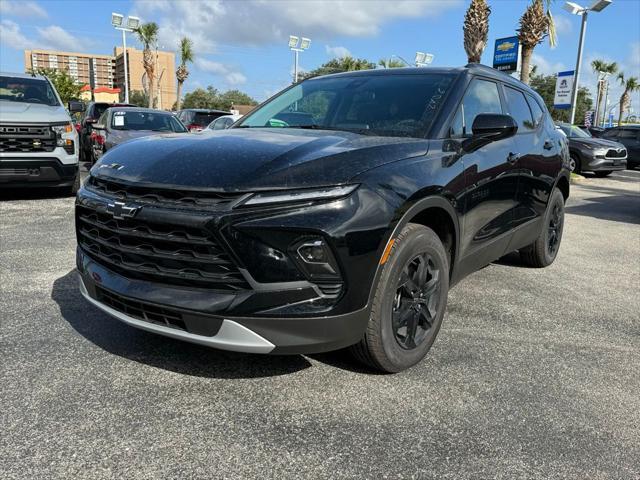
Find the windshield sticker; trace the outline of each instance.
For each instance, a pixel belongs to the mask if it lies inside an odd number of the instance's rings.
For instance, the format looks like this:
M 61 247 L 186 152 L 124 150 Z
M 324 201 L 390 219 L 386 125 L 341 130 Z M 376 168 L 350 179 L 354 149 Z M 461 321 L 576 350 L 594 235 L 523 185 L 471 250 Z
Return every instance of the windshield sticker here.
M 114 119 L 114 126 L 116 126 L 120 127 L 124 126 L 124 116 L 115 116 Z

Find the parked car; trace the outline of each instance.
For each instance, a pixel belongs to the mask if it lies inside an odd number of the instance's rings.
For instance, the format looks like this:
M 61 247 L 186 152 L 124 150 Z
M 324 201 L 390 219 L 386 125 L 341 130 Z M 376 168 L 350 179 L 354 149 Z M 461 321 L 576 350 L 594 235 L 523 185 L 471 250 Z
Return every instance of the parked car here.
M 400 371 L 422 360 L 431 346 L 443 320 L 449 288 L 467 275 L 512 251 L 519 251 L 524 263 L 541 268 L 554 262 L 562 239 L 565 200 L 569 195 L 569 158 L 566 138 L 557 131 L 541 97 L 526 85 L 489 67 L 473 64 L 463 68 L 378 69 L 311 78 L 293 85 L 250 113 L 232 128 L 203 134 L 133 140 L 109 152 L 95 165 L 77 197 L 76 219 L 81 292 L 91 303 L 125 323 L 152 332 L 221 349 L 261 353 L 312 353 L 350 346 L 357 357 L 370 366 L 388 372 Z
M 569 141 L 570 163 L 570 170 L 575 173 L 587 172 L 592 172 L 599 177 L 605 177 L 609 175 L 614 171 L 624 170 L 626 168 L 627 156 L 626 148 L 622 144 L 608 140 L 604 138 L 594 138 L 587 132 L 576 126 L 561 123 L 558 126 L 566 135 Z
M 640 125 L 626 125 L 608 129 L 602 138 L 618 142 L 624 145 L 627 150 L 627 168 L 632 169 L 637 168 L 640 164 Z
M 232 125 L 238 120 L 244 116 L 237 114 L 233 114 L 231 115 L 226 115 L 219 117 L 208 125 L 207 129 L 216 130 L 229 128 Z
M 119 107 L 106 109 L 97 122 L 92 125 L 92 133 L 90 138 L 92 143 L 92 164 L 100 159 L 105 152 L 118 145 L 129 140 L 136 138 L 169 133 L 186 133 L 188 129 L 170 112 L 138 107 Z
M 65 188 L 75 193 L 80 183 L 78 160 L 78 136 L 68 112 L 65 108 L 53 84 L 45 76 L 14 73 L 0 73 L 0 185 L 13 187 L 44 186 Z M 69 112 L 78 112 L 83 110 L 84 106 L 81 102 L 69 102 Z
M 587 132 L 593 137 L 600 138 L 606 130 L 605 128 L 593 126 L 579 125 L 578 127 Z
M 86 106 L 85 112 L 80 121 L 78 126 L 80 147 L 80 161 L 91 161 L 92 155 L 91 151 L 92 147 L 92 143 L 90 138 L 92 131 L 92 125 L 96 123 L 101 115 L 109 108 L 114 107 L 126 107 L 131 105 L 124 103 L 90 102 Z
M 176 114 L 183 124 L 187 127 L 190 132 L 197 132 L 204 129 L 213 121 L 219 117 L 229 115 L 230 112 L 221 110 L 209 109 L 183 109 Z

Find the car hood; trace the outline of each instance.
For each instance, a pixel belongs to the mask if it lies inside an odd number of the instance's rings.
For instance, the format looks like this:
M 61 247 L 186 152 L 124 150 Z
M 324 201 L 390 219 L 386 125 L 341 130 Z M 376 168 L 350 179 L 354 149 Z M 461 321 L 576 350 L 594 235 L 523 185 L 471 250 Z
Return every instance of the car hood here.
M 108 151 L 92 169 L 91 174 L 105 179 L 167 187 L 229 191 L 240 191 L 312 187 L 344 184 L 361 172 L 389 162 L 427 154 L 429 142 L 425 139 L 368 136 L 347 132 L 273 128 L 237 129 L 211 131 L 201 134 L 178 134 L 146 137 L 128 142 Z
M 166 132 L 160 132 L 148 130 L 111 130 L 110 132 L 109 139 L 113 144 L 117 145 L 132 139 L 140 138 L 144 137 L 157 135 L 166 134 Z
M 70 117 L 66 110 L 63 106 L 51 106 L 39 104 L 17 102 L 0 100 L 0 122 L 5 123 L 46 123 L 67 122 L 71 121 Z
M 622 144 L 617 142 L 601 138 L 569 138 L 569 144 L 581 146 L 585 145 L 593 149 L 598 148 L 625 148 Z

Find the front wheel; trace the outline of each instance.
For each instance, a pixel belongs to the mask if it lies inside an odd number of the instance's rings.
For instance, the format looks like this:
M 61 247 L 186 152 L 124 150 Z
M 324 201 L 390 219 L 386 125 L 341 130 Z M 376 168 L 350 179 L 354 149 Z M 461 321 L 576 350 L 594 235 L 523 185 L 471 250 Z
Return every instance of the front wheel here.
M 543 222 L 543 229 L 536 241 L 530 245 L 520 250 L 520 255 L 524 263 L 532 267 L 541 268 L 549 266 L 555 259 L 559 250 L 562 237 L 564 222 L 564 198 L 560 190 L 554 189 L 547 208 Z
M 611 171 L 598 171 L 594 172 L 595 176 L 599 178 L 603 178 L 608 176 L 613 172 Z
M 444 246 L 433 230 L 418 224 L 408 224 L 396 238 L 384 267 L 375 291 L 369 323 L 362 340 L 351 348 L 357 359 L 371 367 L 387 372 L 399 372 L 414 365 L 424 358 L 434 341 L 441 325 L 446 307 L 449 284 L 449 261 Z
M 571 155 L 570 158 L 569 165 L 571 173 L 581 174 L 581 163 L 579 158 L 575 155 Z

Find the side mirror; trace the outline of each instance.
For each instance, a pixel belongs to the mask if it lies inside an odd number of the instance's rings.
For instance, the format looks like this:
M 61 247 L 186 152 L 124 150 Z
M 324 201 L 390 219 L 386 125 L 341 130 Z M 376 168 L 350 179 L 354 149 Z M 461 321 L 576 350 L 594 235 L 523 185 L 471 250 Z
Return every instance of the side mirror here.
M 72 100 L 68 102 L 68 109 L 70 113 L 75 113 L 82 112 L 85 110 L 85 106 L 83 102 Z
M 516 122 L 510 115 L 500 114 L 478 114 L 474 119 L 472 126 L 472 137 L 463 142 L 463 148 L 467 151 L 472 151 L 494 141 L 508 138 L 514 136 L 518 129 Z
M 104 124 L 94 123 L 91 125 L 91 129 L 94 130 L 106 130 L 106 126 Z

